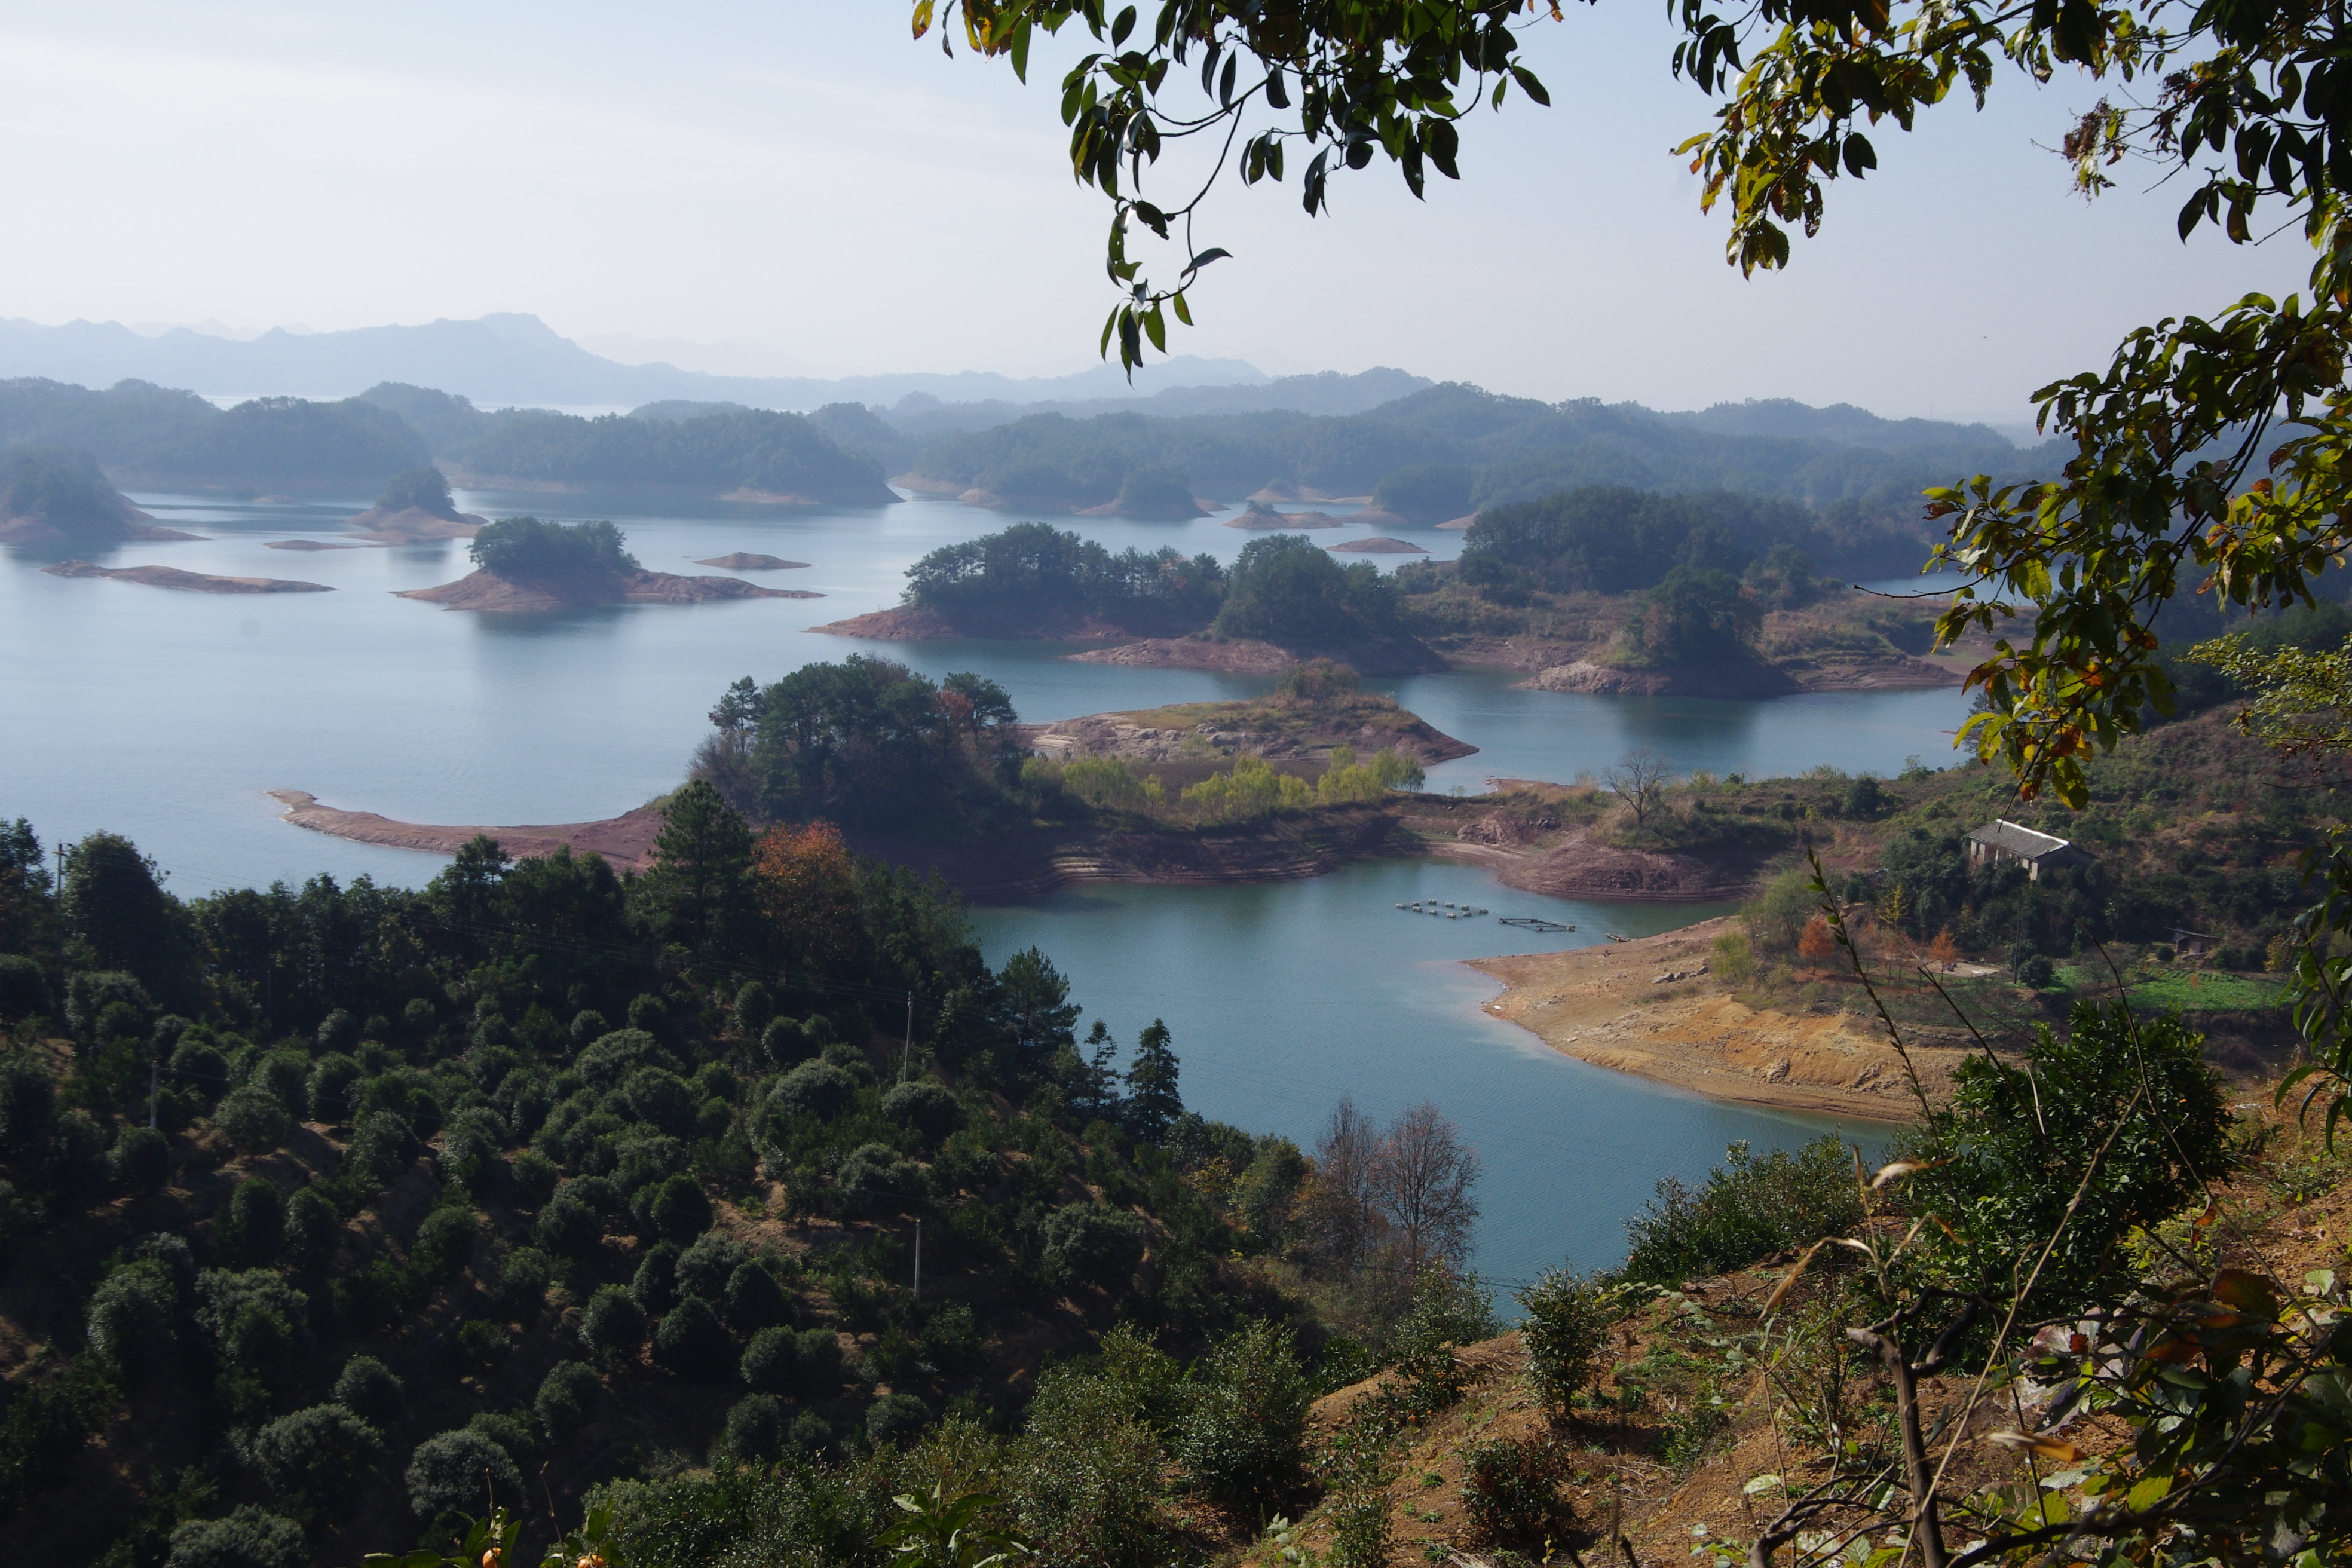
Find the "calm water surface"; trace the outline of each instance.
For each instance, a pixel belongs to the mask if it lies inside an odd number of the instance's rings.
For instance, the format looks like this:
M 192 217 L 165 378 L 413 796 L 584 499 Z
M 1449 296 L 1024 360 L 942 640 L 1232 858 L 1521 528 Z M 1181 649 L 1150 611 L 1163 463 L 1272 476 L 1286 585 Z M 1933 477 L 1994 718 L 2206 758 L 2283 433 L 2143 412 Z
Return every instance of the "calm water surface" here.
M 619 500 L 474 493 L 459 500 L 477 513 L 615 518 L 648 569 L 692 573 L 694 559 L 744 550 L 812 563 L 810 570 L 744 575 L 826 597 L 684 606 L 625 606 L 523 618 L 477 617 L 391 596 L 467 572 L 462 543 L 306 552 L 266 549 L 273 539 L 335 539 L 341 521 L 366 505 L 265 505 L 140 495 L 159 521 L 208 536 L 205 542 L 122 545 L 100 561 L 326 583 L 335 593 L 229 597 L 41 574 L 54 552 L 0 552 L 0 816 L 27 816 L 50 843 L 107 827 L 154 855 L 181 894 L 320 874 L 421 883 L 440 861 L 287 827 L 266 789 L 305 788 L 331 805 L 425 822 L 557 822 L 608 816 L 672 787 L 725 684 L 860 650 L 887 654 L 933 676 L 969 668 L 1003 683 L 1028 720 L 1255 693 L 1265 679 L 1072 664 L 1053 646 L 986 643 L 860 644 L 804 628 L 896 603 L 905 567 L 926 551 L 999 528 L 1005 519 L 927 498 L 889 508 L 782 517 L 712 503 L 659 510 Z M 1097 889 L 976 915 L 992 960 L 1035 942 L 1125 1041 L 1156 1015 L 1176 1030 L 1188 1100 L 1211 1116 L 1307 1139 L 1342 1091 L 1381 1113 L 1433 1098 L 1470 1132 L 1488 1162 L 1481 1267 L 1514 1279 L 1568 1255 L 1585 1268 L 1622 1252 L 1622 1223 L 1662 1173 L 1698 1174 L 1733 1136 L 1777 1146 L 1829 1124 L 1732 1110 L 1559 1058 L 1478 1007 L 1496 987 L 1454 960 L 1667 928 L 1712 910 L 1582 907 L 1507 891 L 1473 867 L 1394 861 L 1273 887 Z M 1455 671 L 1377 684 L 1479 753 L 1431 770 L 1433 786 L 1479 790 L 1490 775 L 1567 780 L 1645 744 L 1687 767 L 1763 775 L 1819 765 L 1892 773 L 1912 755 L 1942 763 L 1963 705 L 1953 692 L 1832 694 L 1750 702 L 1591 697 L 1517 690 L 1504 672 Z M 1229 562 L 1253 535 L 1217 524 L 1060 520 L 1113 548 L 1206 550 Z M 1433 921 L 1391 907 L 1423 896 L 1574 921 L 1578 935 L 1538 943 L 1496 923 Z M 1458 553 L 1460 534 L 1415 531 L 1435 557 Z

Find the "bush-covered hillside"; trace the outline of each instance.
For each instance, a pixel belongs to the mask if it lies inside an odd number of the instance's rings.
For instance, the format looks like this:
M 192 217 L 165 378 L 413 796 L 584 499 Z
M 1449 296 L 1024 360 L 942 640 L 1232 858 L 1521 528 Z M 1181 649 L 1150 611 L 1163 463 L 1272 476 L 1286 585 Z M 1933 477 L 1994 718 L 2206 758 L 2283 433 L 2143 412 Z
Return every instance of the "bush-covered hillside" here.
M 26 824 L 0 834 L 0 1214 L 6 1272 L 0 1276 L 0 1511 L 26 1560 L 132 1565 L 335 1563 L 409 1542 L 451 1510 L 480 1512 L 486 1481 L 503 1501 L 574 1518 L 592 1486 L 646 1477 L 634 1528 L 646 1531 L 684 1467 L 852 1458 L 910 1440 L 944 1415 L 992 1431 L 1016 1422 L 1044 1358 L 1084 1352 L 1116 1319 L 1185 1356 L 1216 1344 L 1197 1386 L 1232 1389 L 1189 1442 L 1244 1437 L 1261 1372 L 1292 1381 L 1320 1335 L 1274 1283 L 1309 1167 L 1297 1149 L 1184 1114 L 1168 1031 L 1148 1029 L 1128 1061 L 1100 1026 L 1082 1047 L 1066 983 L 1034 950 L 991 972 L 937 889 L 850 856 L 823 826 L 753 834 L 698 785 L 674 803 L 653 871 L 619 877 L 595 858 L 511 861 L 482 839 L 420 891 L 313 881 L 176 900 L 132 844 L 101 833 L 66 848 L 59 887 Z M 1059 1419 L 1076 1443 L 1097 1418 L 1082 1398 Z M 1141 1452 L 1071 1455 L 1064 1465 L 1138 1465 Z M 1342 1229 L 1360 1255 L 1380 1223 L 1368 1210 Z M 1465 1237 L 1430 1234 L 1417 1257 L 1458 1256 Z M 1203 1475 L 1245 1474 L 1249 1460 L 1193 1458 Z

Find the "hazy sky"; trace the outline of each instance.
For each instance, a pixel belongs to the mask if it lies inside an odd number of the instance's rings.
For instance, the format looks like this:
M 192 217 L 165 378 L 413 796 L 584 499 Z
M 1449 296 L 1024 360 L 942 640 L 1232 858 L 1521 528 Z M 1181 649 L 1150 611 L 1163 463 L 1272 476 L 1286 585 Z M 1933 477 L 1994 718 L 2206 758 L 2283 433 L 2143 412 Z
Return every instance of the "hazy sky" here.
M 1050 64 L 1024 89 L 1003 67 L 908 40 L 905 0 L 362 5 L 80 2 L 0 5 L 0 316 L 338 328 L 523 310 L 566 333 L 752 342 L 824 373 L 979 369 L 1047 374 L 1087 364 L 1109 298 L 1098 266 L 1107 205 L 1068 179 Z M 1830 188 L 1828 226 L 1786 275 L 1744 280 L 1722 261 L 1724 223 L 1696 211 L 1696 184 L 1667 148 L 1706 124 L 1706 101 L 1667 74 L 1669 38 L 1657 0 L 1606 0 L 1528 33 L 1555 105 L 1477 114 L 1464 131 L 1464 181 L 1415 204 L 1382 163 L 1338 184 L 1335 217 L 1307 221 L 1289 184 L 1225 195 L 1202 235 L 1236 253 L 1211 272 L 1181 352 L 1249 358 L 1273 372 L 1391 364 L 1528 396 L 1632 398 L 1667 408 L 1775 395 L 1935 416 L 2017 418 L 2042 381 L 2104 363 L 2124 330 L 2168 313 L 2212 311 L 2248 289 L 2299 289 L 2309 258 L 2292 234 L 2258 251 L 2174 238 L 2175 189 L 2119 195 L 2085 208 L 2048 152 L 2095 92 L 2065 76 L 2042 91 L 2006 76 L 1986 114 L 1948 105 L 1910 137 L 1882 130 L 1879 175 Z

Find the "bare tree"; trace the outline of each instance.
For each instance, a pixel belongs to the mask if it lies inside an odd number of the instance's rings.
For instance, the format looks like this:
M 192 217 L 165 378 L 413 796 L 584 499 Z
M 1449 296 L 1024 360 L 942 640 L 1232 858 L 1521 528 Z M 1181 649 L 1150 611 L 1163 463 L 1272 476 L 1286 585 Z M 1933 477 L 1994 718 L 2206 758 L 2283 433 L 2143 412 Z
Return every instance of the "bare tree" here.
M 1603 786 L 1627 805 L 1633 815 L 1636 828 L 1645 826 L 1647 816 L 1664 804 L 1664 792 L 1672 767 L 1667 758 L 1653 749 L 1641 747 L 1625 753 L 1616 764 L 1602 771 L 1600 776 Z
M 1433 1265 L 1460 1266 L 1469 1254 L 1472 1229 L 1481 1211 L 1474 1194 L 1482 1169 L 1476 1152 L 1462 1142 L 1456 1128 L 1433 1103 L 1424 1101 L 1403 1110 L 1381 1142 L 1373 1163 L 1374 1201 L 1389 1227 L 1406 1279 Z
M 1374 1198 L 1374 1183 L 1382 1142 L 1378 1127 L 1353 1104 L 1351 1098 L 1341 1098 L 1316 1146 L 1314 1175 L 1304 1203 L 1306 1223 L 1313 1248 L 1331 1272 L 1340 1279 L 1352 1279 L 1380 1240 L 1386 1223 Z

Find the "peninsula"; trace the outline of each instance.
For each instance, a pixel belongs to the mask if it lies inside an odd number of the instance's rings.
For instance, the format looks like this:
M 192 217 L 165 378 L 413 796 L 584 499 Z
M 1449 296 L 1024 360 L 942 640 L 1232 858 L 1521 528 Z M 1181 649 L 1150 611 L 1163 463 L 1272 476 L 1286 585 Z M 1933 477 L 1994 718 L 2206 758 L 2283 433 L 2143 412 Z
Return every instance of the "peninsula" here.
M 190 542 L 204 537 L 159 526 L 151 515 L 136 507 L 106 479 L 95 457 L 79 449 L 26 444 L 11 448 L 0 465 L 0 543 L 18 544 Z

